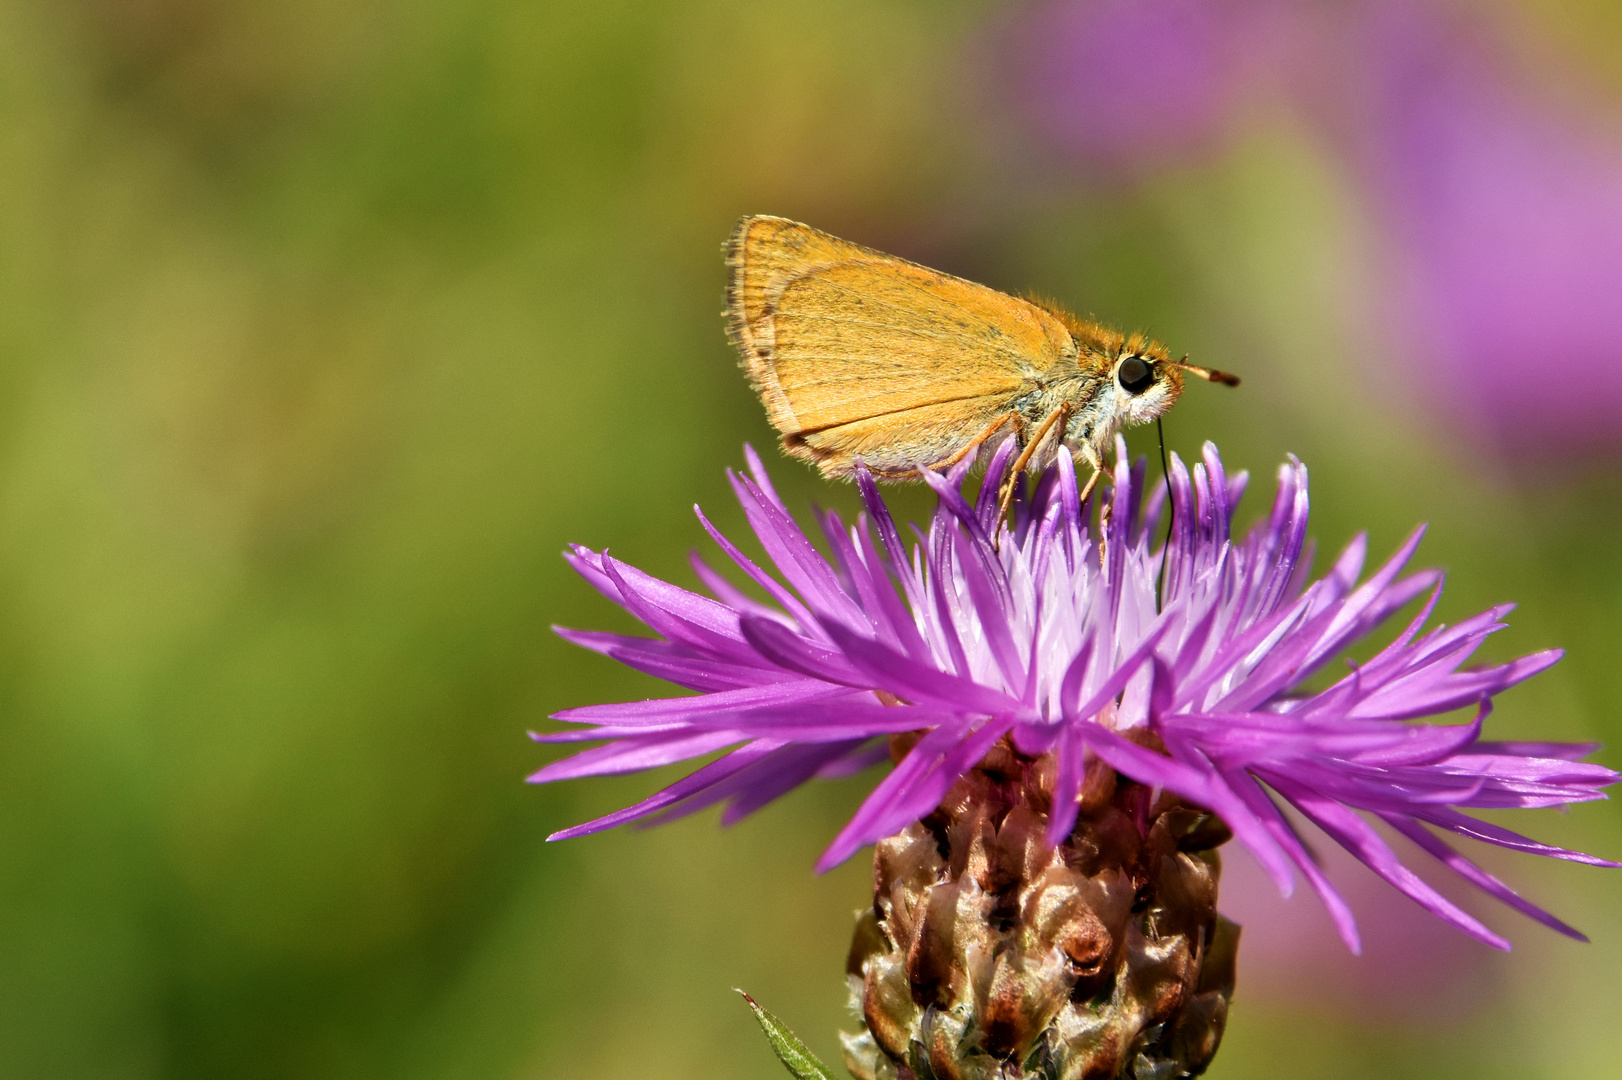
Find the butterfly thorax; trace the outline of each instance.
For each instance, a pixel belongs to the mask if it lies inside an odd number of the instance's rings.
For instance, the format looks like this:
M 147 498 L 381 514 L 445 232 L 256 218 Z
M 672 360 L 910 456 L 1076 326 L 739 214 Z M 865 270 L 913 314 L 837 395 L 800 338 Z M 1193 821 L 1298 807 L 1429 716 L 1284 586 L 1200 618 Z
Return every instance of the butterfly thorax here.
M 1165 412 L 1178 398 L 1182 386 L 1181 373 L 1171 364 L 1165 347 L 1140 333 L 1127 334 L 1091 320 L 1080 319 L 1046 303 L 1042 307 L 1059 318 L 1072 337 L 1072 345 L 1049 370 L 1033 380 L 1031 388 L 1015 402 L 1023 423 L 1023 440 L 1034 436 L 1043 420 L 1061 408 L 1068 407 L 1062 440 L 1081 460 L 1099 468 L 1105 450 L 1122 428 L 1152 421 Z M 1122 385 L 1118 377 L 1122 364 L 1133 357 L 1143 362 L 1151 382 L 1135 394 Z M 1044 468 L 1057 455 L 1059 440 L 1050 437 L 1030 461 L 1032 469 Z

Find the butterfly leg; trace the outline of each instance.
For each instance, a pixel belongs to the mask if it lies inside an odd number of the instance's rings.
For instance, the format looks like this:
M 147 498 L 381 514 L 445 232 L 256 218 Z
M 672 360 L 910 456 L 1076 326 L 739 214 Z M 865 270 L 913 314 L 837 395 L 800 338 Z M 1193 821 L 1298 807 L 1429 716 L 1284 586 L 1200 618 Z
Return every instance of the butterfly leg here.
M 1101 478 L 1108 477 L 1113 480 L 1113 474 L 1109 472 L 1097 450 L 1091 444 L 1085 443 L 1078 450 L 1083 461 L 1093 469 L 1092 474 L 1080 492 L 1078 502 L 1084 504 L 1096 488 Z
M 1057 425 L 1062 437 L 1070 412 L 1070 404 L 1064 402 L 1044 419 L 1003 478 L 999 496 L 998 520 L 1006 516 L 1018 483 L 1024 471 L 1051 430 Z
M 1092 474 L 1083 487 L 1079 492 L 1078 503 L 1084 505 L 1096 488 L 1100 478 L 1103 474 L 1103 469 L 1095 468 Z
M 1094 470 L 1078 496 L 1078 503 L 1083 507 L 1084 521 L 1087 515 L 1086 504 L 1095 491 L 1101 478 L 1108 477 L 1113 484 L 1115 474 L 1106 468 L 1100 455 L 1091 445 L 1085 444 L 1080 448 L 1081 458 Z M 1112 514 L 1113 502 L 1109 500 L 1102 500 L 1099 515 L 1098 550 L 1101 567 L 1107 563 L 1108 547 L 1108 523 Z
M 926 467 L 934 471 L 941 471 L 957 464 L 965 458 L 977 452 L 985 442 L 1003 426 L 1012 422 L 1017 430 L 1018 422 L 1018 413 L 1010 412 L 996 418 L 960 450 L 948 457 Z

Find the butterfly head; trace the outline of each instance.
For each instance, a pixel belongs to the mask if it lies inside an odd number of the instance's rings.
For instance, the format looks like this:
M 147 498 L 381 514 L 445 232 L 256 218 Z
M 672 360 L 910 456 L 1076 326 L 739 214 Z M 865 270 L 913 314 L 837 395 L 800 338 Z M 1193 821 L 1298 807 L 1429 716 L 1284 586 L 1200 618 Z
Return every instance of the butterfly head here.
M 1164 347 L 1152 341 L 1133 340 L 1118 351 L 1110 370 L 1110 384 L 1106 391 L 1118 427 L 1133 426 L 1155 420 L 1174 404 L 1182 391 L 1182 367 L 1170 359 Z

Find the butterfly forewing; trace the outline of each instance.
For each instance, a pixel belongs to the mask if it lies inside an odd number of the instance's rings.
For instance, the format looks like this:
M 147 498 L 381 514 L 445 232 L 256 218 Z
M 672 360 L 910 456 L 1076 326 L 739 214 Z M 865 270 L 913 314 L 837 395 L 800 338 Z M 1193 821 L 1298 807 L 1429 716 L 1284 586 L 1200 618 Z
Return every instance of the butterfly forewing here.
M 849 473 L 858 454 L 877 468 L 920 467 L 950 455 L 1009 407 L 1010 402 L 1062 359 L 1074 357 L 1071 337 L 1056 317 L 1024 300 L 855 245 L 783 219 L 756 217 L 741 222 L 730 251 L 732 330 L 747 369 L 789 451 L 815 459 L 827 473 Z

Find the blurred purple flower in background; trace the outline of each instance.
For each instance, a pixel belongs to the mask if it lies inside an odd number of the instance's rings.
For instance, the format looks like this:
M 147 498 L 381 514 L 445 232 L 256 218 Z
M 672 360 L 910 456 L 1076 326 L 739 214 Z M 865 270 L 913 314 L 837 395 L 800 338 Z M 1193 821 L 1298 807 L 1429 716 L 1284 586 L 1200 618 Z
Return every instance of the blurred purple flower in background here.
M 842 774 L 883 759 L 891 736 L 917 736 L 822 857 L 824 869 L 932 814 L 953 786 L 1002 744 L 1029 760 L 1054 755 L 1048 845 L 1070 837 L 1089 764 L 1096 761 L 1151 791 L 1166 790 L 1217 814 L 1287 894 L 1297 870 L 1317 889 L 1348 947 L 1359 948 L 1352 914 L 1276 801 L 1276 794 L 1396 889 L 1475 938 L 1504 949 L 1509 943 L 1407 869 L 1364 813 L 1392 828 L 1477 888 L 1562 933 L 1582 937 L 1450 848 L 1438 831 L 1552 857 L 1605 865 L 1603 860 L 1539 843 L 1460 812 L 1466 808 L 1544 807 L 1597 799 L 1618 774 L 1577 760 L 1594 747 L 1479 740 L 1491 697 L 1556 662 L 1558 652 L 1542 652 L 1497 666 L 1464 667 L 1508 608 L 1424 630 L 1442 588 L 1439 572 L 1402 573 L 1421 537 L 1418 531 L 1361 585 L 1365 540 L 1354 539 L 1322 579 L 1309 580 L 1306 469 L 1284 465 L 1270 516 L 1237 542 L 1229 528 L 1247 477 L 1227 477 L 1213 446 L 1191 472 L 1174 458 L 1170 485 L 1175 524 L 1167 548 L 1152 546 L 1164 499 L 1146 508 L 1143 462 L 1128 470 L 1120 443 L 1114 491 L 1095 534 L 1065 454 L 1003 525 L 994 497 L 1013 442 L 995 456 L 975 504 L 960 492 L 967 464 L 947 478 L 924 472 L 940 501 L 928 533 L 909 551 L 869 476 L 859 476 L 866 513 L 850 528 L 833 512 L 819 516 L 828 557 L 799 529 L 751 452 L 751 477 L 733 476 L 735 491 L 777 576 L 760 567 L 700 516 L 717 545 L 773 602 L 758 602 L 695 559 L 712 598 L 655 579 L 605 554 L 575 547 L 569 561 L 600 591 L 659 634 L 654 639 L 562 630 L 572 641 L 695 691 L 697 695 L 569 709 L 556 717 L 585 729 L 537 736 L 545 742 L 610 741 L 541 769 L 535 782 L 632 771 L 730 751 L 640 804 L 555 835 L 569 837 L 656 815 L 662 820 L 729 800 L 725 821 L 736 820 L 816 775 Z M 1380 653 L 1318 690 L 1302 684 L 1407 604 L 1429 594 L 1420 614 Z M 1458 724 L 1409 722 L 1461 709 L 1476 713 Z
M 1384 222 L 1386 311 L 1401 330 L 1387 343 L 1397 354 L 1381 373 L 1417 390 L 1463 434 L 1510 461 L 1622 451 L 1622 307 L 1615 295 L 1622 278 L 1622 141 L 1570 105 L 1539 93 L 1514 74 L 1489 32 L 1439 0 L 1361 0 L 1339 5 L 1295 5 L 1266 0 L 1059 0 L 1023 12 L 998 55 L 999 79 L 1021 122 L 1043 145 L 1068 155 L 1083 175 L 1129 179 L 1181 157 L 1218 149 L 1252 105 L 1284 105 L 1319 123 L 1364 185 L 1370 207 Z
M 1622 147 L 1584 129 L 1581 120 L 1527 94 L 1502 77 L 1487 44 L 1472 40 L 1422 5 L 1381 5 L 1369 18 L 1367 158 L 1404 265 L 1398 279 L 1414 291 L 1402 299 L 1406 324 L 1420 329 L 1436 370 L 1425 373 L 1437 401 L 1456 406 L 1478 441 L 1512 456 L 1622 450 Z
M 1216 146 L 1240 107 L 1276 80 L 1295 51 L 1291 44 L 1298 34 L 1288 7 L 1257 0 L 1099 0 L 1040 4 L 1025 11 L 998 52 L 998 65 L 1025 123 L 1039 135 L 1043 146 L 1061 151 L 1097 177 L 1113 173 L 1135 175 L 1199 148 Z

